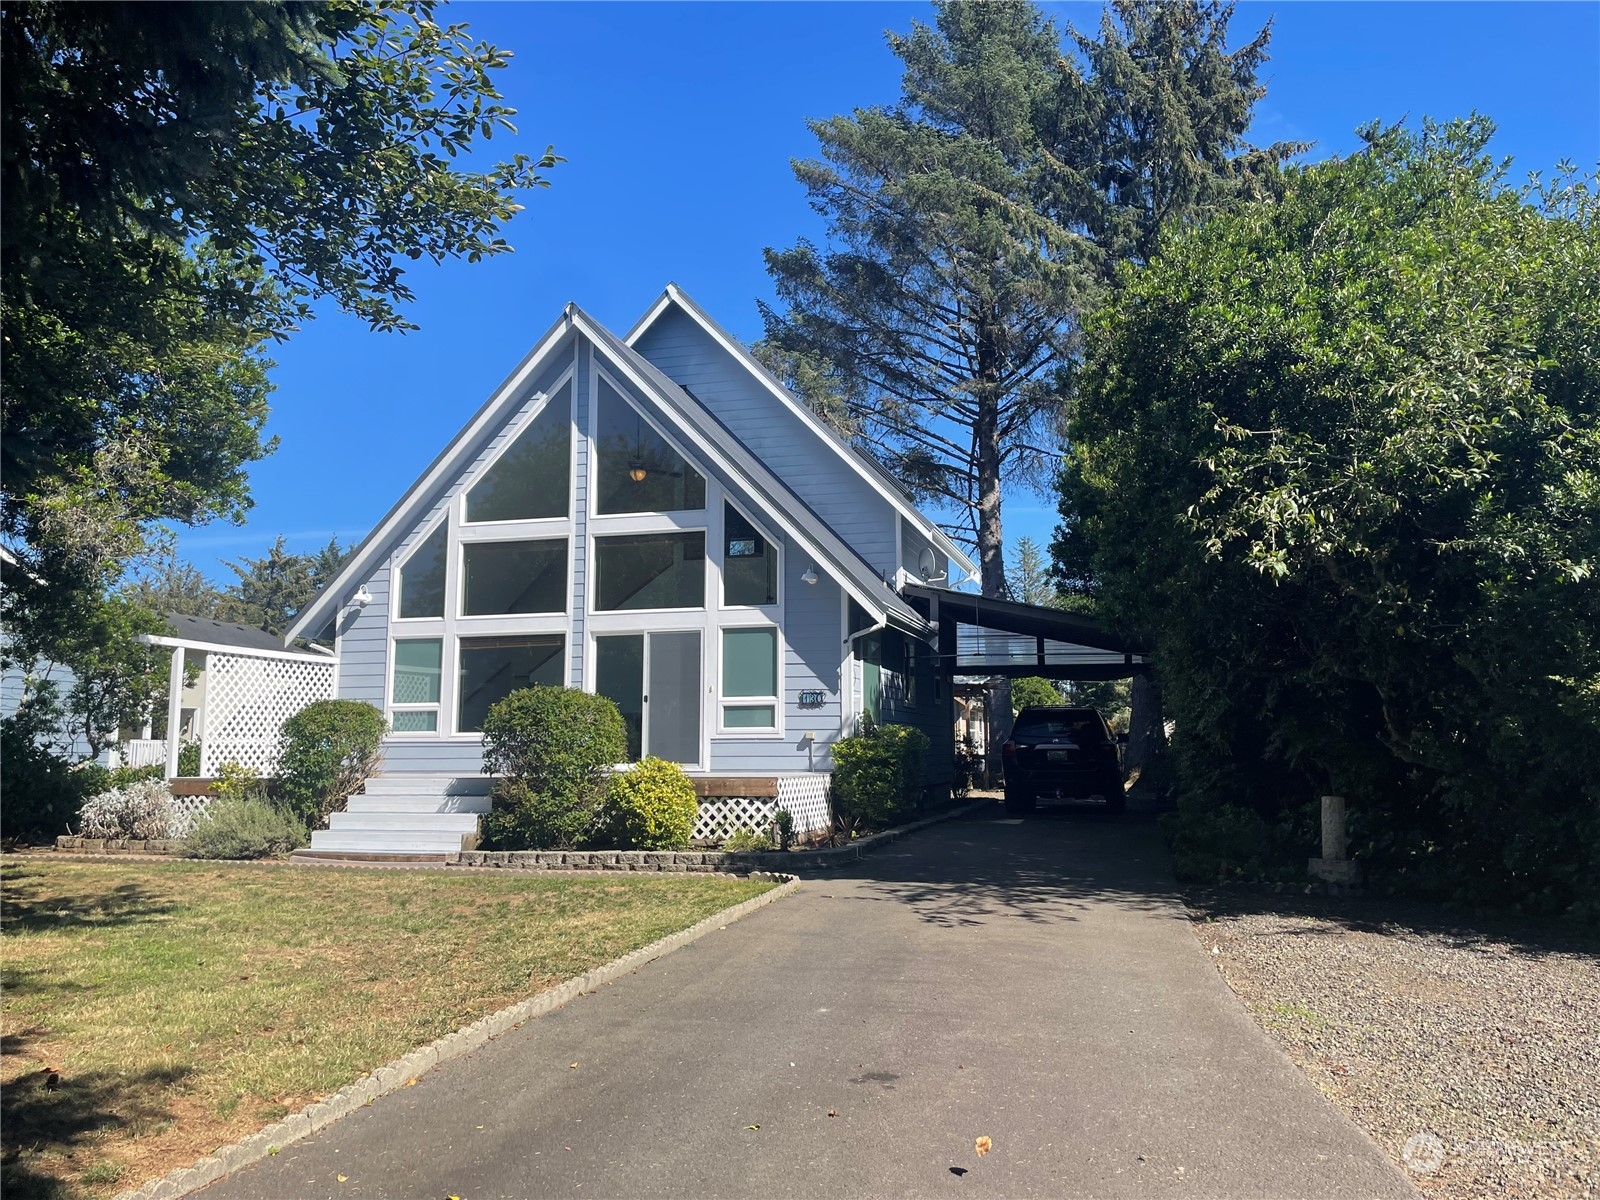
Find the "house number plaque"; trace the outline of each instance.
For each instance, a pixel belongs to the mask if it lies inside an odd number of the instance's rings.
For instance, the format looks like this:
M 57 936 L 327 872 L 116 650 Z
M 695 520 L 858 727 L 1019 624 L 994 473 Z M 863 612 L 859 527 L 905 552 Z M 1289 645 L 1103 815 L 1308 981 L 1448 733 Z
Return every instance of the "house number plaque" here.
M 804 690 L 799 693 L 799 705 L 804 708 L 822 707 L 826 694 L 820 690 Z

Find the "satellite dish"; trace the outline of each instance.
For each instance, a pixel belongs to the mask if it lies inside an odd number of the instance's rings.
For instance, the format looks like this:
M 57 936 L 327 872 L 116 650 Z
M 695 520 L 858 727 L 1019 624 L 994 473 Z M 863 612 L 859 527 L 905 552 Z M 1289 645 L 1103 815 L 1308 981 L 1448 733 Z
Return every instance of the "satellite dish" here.
M 918 573 L 923 583 L 944 582 L 948 576 L 946 572 L 934 573 L 937 566 L 937 559 L 931 548 L 925 547 L 920 550 L 918 558 Z

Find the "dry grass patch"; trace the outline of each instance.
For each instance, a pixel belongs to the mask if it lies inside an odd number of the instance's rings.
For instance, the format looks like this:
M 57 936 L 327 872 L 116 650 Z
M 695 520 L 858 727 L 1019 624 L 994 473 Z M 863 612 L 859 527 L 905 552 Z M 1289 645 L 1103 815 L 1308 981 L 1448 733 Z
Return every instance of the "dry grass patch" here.
M 4 905 L 4 1003 L 0 1013 L 0 1094 L 4 1131 L 4 1190 L 8 1199 L 111 1194 L 230 1142 L 434 1038 L 765 891 L 769 884 L 702 876 L 570 877 L 339 870 L 190 863 L 74 862 L 43 856 L 7 856 L 0 866 Z

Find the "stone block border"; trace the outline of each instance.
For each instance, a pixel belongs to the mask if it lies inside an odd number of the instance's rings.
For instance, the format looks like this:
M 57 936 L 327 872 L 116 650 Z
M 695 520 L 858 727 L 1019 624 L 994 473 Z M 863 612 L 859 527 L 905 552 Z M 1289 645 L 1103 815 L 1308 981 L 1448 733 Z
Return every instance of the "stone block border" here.
M 781 852 L 670 851 L 465 851 L 455 860 L 460 866 L 531 871 L 606 871 L 723 873 L 741 875 L 766 872 L 789 875 L 832 869 L 854 861 L 906 835 L 942 821 L 958 818 L 995 802 L 987 799 L 951 808 L 924 819 L 859 839 L 847 845 L 828 849 Z
M 55 849 L 59 852 L 89 854 L 176 855 L 181 844 L 179 839 L 97 839 L 78 836 L 61 835 L 56 840 Z
M 359 1080 L 244 1139 L 134 1189 L 118 1193 L 114 1200 L 177 1200 L 318 1131 L 448 1061 L 468 1054 L 496 1037 L 572 1002 L 799 889 L 799 880 L 791 876 L 752 871 L 749 878 L 774 882 L 779 886 L 532 997 L 502 1009 L 374 1070 Z

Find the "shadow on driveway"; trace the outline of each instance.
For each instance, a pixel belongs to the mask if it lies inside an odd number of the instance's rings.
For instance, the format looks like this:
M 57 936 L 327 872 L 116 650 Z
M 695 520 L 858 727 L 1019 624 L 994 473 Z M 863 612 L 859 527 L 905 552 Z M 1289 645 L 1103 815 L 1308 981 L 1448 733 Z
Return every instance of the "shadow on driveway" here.
M 815 876 L 820 887 L 827 879 L 847 877 L 860 882 L 852 899 L 890 901 L 908 906 L 922 922 L 949 927 L 973 927 L 997 921 L 1019 920 L 1043 925 L 1076 920 L 1093 905 L 1109 903 L 1124 910 L 1183 917 L 1181 901 L 1152 813 L 1108 813 L 1100 805 L 1068 804 L 1045 807 L 1026 817 L 1008 817 L 998 804 L 915 835 L 915 847 L 900 841 L 847 866 Z

